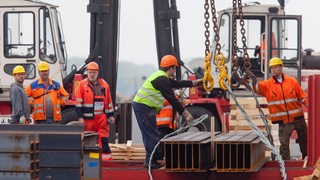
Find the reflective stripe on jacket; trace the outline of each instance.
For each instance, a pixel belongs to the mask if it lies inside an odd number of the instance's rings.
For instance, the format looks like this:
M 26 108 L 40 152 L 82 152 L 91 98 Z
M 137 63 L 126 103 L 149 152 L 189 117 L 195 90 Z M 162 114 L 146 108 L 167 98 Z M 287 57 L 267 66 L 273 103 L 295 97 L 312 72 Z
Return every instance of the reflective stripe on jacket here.
M 105 93 L 101 96 L 96 96 L 93 91 L 92 86 L 89 82 L 88 78 L 86 78 L 79 83 L 78 89 L 76 97 L 76 106 L 79 110 L 78 112 L 82 112 L 81 116 L 85 119 L 94 119 L 94 115 L 113 113 L 114 109 L 111 96 L 110 88 L 108 84 L 103 79 L 99 78 L 98 79 L 98 84 L 99 82 L 101 86 L 101 90 Z
M 306 94 L 295 79 L 289 76 L 283 74 L 283 78 L 282 83 L 277 82 L 273 77 L 267 80 L 258 83 L 258 89 L 254 89 L 259 95 L 265 96 L 268 103 L 268 107 L 272 123 L 277 123 L 282 122 L 284 123 L 293 122 L 295 118 L 303 115 L 302 103 L 307 105 L 308 99 Z
M 161 126 L 166 125 L 170 128 L 174 130 L 176 129 L 176 125 L 177 113 L 175 113 L 174 120 L 174 127 L 173 129 L 172 124 L 173 112 L 172 105 L 166 100 L 164 103 L 164 105 L 159 114 L 157 114 L 156 118 L 157 126 Z
M 160 112 L 160 111 L 163 106 L 165 99 L 159 90 L 155 89 L 152 84 L 151 82 L 155 79 L 161 76 L 165 76 L 168 77 L 168 76 L 164 71 L 160 70 L 159 70 L 154 73 L 145 81 L 143 85 L 138 91 L 136 95 L 133 100 L 135 102 L 144 104 L 155 109 L 157 113 Z
M 49 84 L 47 90 L 45 88 L 42 82 L 42 79 L 38 79 L 30 84 L 25 88 L 26 94 L 29 100 L 29 105 L 33 106 L 32 115 L 33 119 L 36 120 L 46 120 L 46 108 L 47 110 L 46 103 L 46 97 L 50 97 L 52 103 L 53 117 L 54 121 L 60 121 L 62 116 L 61 113 L 61 106 L 65 105 L 69 95 L 63 87 L 57 82 L 53 80 L 49 79 Z

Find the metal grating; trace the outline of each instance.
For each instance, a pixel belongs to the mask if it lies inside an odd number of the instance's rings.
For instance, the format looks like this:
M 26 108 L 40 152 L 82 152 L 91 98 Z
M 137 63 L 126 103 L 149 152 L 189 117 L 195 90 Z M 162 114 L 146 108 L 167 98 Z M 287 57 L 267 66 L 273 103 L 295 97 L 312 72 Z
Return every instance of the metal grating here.
M 252 132 L 233 132 L 219 136 L 215 140 L 216 155 L 215 153 L 216 161 L 216 171 L 221 172 L 254 172 L 261 168 L 264 163 L 266 159 L 265 154 L 265 149 L 264 145 L 260 140 L 258 136 Z

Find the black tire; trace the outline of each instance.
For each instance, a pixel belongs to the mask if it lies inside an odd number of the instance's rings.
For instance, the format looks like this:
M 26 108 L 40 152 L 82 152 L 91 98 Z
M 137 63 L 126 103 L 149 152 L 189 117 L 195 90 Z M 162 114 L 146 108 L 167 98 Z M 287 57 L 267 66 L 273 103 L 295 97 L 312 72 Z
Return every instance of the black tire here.
M 211 113 L 208 109 L 198 106 L 190 106 L 185 109 L 191 113 L 195 120 L 196 119 L 200 117 L 205 114 L 208 114 L 208 118 L 206 118 L 203 122 L 196 126 L 197 130 L 195 131 L 211 131 L 210 121 L 211 117 L 214 117 L 215 120 L 214 119 L 215 125 L 215 130 L 216 132 L 220 131 L 221 133 L 221 123 L 220 123 L 218 118 L 215 117 L 214 116 L 212 112 Z M 182 118 L 181 126 L 185 126 L 187 123 L 185 119 L 186 118 Z M 196 129 L 192 129 L 193 132 Z
M 74 121 L 78 121 L 78 116 L 76 112 L 75 108 L 69 108 L 62 111 L 62 121 L 61 119 L 60 124 L 68 124 L 70 122 Z

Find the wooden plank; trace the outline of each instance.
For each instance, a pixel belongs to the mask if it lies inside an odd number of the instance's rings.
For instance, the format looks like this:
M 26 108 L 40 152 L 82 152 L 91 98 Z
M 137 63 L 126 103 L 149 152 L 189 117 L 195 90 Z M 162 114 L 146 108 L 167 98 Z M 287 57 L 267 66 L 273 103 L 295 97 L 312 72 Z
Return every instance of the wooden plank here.
M 231 115 L 229 120 L 231 121 L 234 120 L 246 120 L 245 116 L 241 115 Z M 249 115 L 249 119 L 254 120 L 262 119 L 263 118 L 259 115 Z M 270 116 L 266 114 L 265 113 L 265 118 L 268 120 L 270 120 Z
M 247 120 L 231 120 L 233 121 L 229 121 L 230 127 L 231 125 L 238 126 L 249 126 L 249 124 Z M 265 125 L 262 119 L 257 119 L 259 120 L 251 120 L 252 122 L 253 123 L 258 126 L 265 126 Z M 269 120 L 268 119 L 267 123 L 270 127 L 271 124 L 271 121 Z
M 126 145 L 122 144 L 117 144 L 109 143 L 109 147 L 112 148 L 116 148 L 124 150 L 127 150 L 128 149 Z
M 245 97 L 241 98 L 237 98 L 237 100 L 239 103 L 240 104 L 256 104 L 255 98 L 253 97 Z M 257 98 L 259 103 L 260 104 L 267 104 L 266 98 L 264 97 L 259 97 Z M 235 104 L 235 101 L 232 99 L 230 99 L 230 104 Z
M 245 109 L 245 112 L 249 115 L 260 115 L 259 109 L 257 108 L 253 109 Z M 239 115 L 243 116 L 242 111 L 237 109 L 236 110 L 232 110 L 230 111 L 230 115 Z M 261 109 L 265 115 L 268 114 L 269 114 L 269 112 L 268 108 L 261 108 Z
M 145 156 L 146 154 L 144 151 L 143 153 L 141 152 L 137 153 L 137 152 L 130 153 L 122 152 L 123 153 L 119 152 L 115 152 L 117 153 L 112 152 L 112 156 L 114 157 L 115 156 Z

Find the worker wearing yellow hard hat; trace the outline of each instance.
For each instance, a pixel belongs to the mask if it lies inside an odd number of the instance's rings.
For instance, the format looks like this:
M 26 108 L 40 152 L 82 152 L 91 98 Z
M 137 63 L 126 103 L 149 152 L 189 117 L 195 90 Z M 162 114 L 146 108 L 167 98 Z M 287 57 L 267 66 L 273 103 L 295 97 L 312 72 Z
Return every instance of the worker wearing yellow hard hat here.
M 25 90 L 27 95 L 29 99 L 29 104 L 33 107 L 32 115 L 35 124 L 57 124 L 62 118 L 61 107 L 65 105 L 69 95 L 60 83 L 49 78 L 50 68 L 48 63 L 44 61 L 40 61 L 38 65 L 38 73 L 40 77 L 39 79 L 34 81 L 27 86 Z
M 49 68 L 49 64 L 47 62 L 43 61 L 41 61 L 38 65 L 38 71 L 47 71 L 51 68 Z
M 302 156 L 303 160 L 307 155 L 307 128 L 302 107 L 303 103 L 306 107 L 308 103 L 308 98 L 306 93 L 302 89 L 296 79 L 285 74 L 283 70 L 284 66 L 283 61 L 278 57 L 274 57 L 269 60 L 269 65 L 272 77 L 264 81 L 260 81 L 254 89 L 256 93 L 260 95 L 265 96 L 268 103 L 268 107 L 270 115 L 271 120 L 273 124 L 279 124 L 280 153 L 283 159 L 286 160 L 292 159 L 290 157 L 290 150 L 289 146 L 290 138 L 293 130 L 296 130 L 299 138 L 299 143 Z
M 23 83 L 25 78 L 25 72 L 26 72 L 23 66 L 19 65 L 18 65 L 13 68 L 12 74 L 15 80 L 10 86 L 10 98 L 12 109 L 12 113 L 11 117 L 10 124 L 19 124 L 17 123 L 24 124 L 30 121 L 30 108 L 26 94 L 23 87 Z
M 279 65 L 283 66 L 283 63 L 281 59 L 277 57 L 275 57 L 271 59 L 270 58 L 269 67 Z
M 13 75 L 21 73 L 24 74 L 25 72 L 25 70 L 23 66 L 19 65 L 14 68 L 12 73 Z

